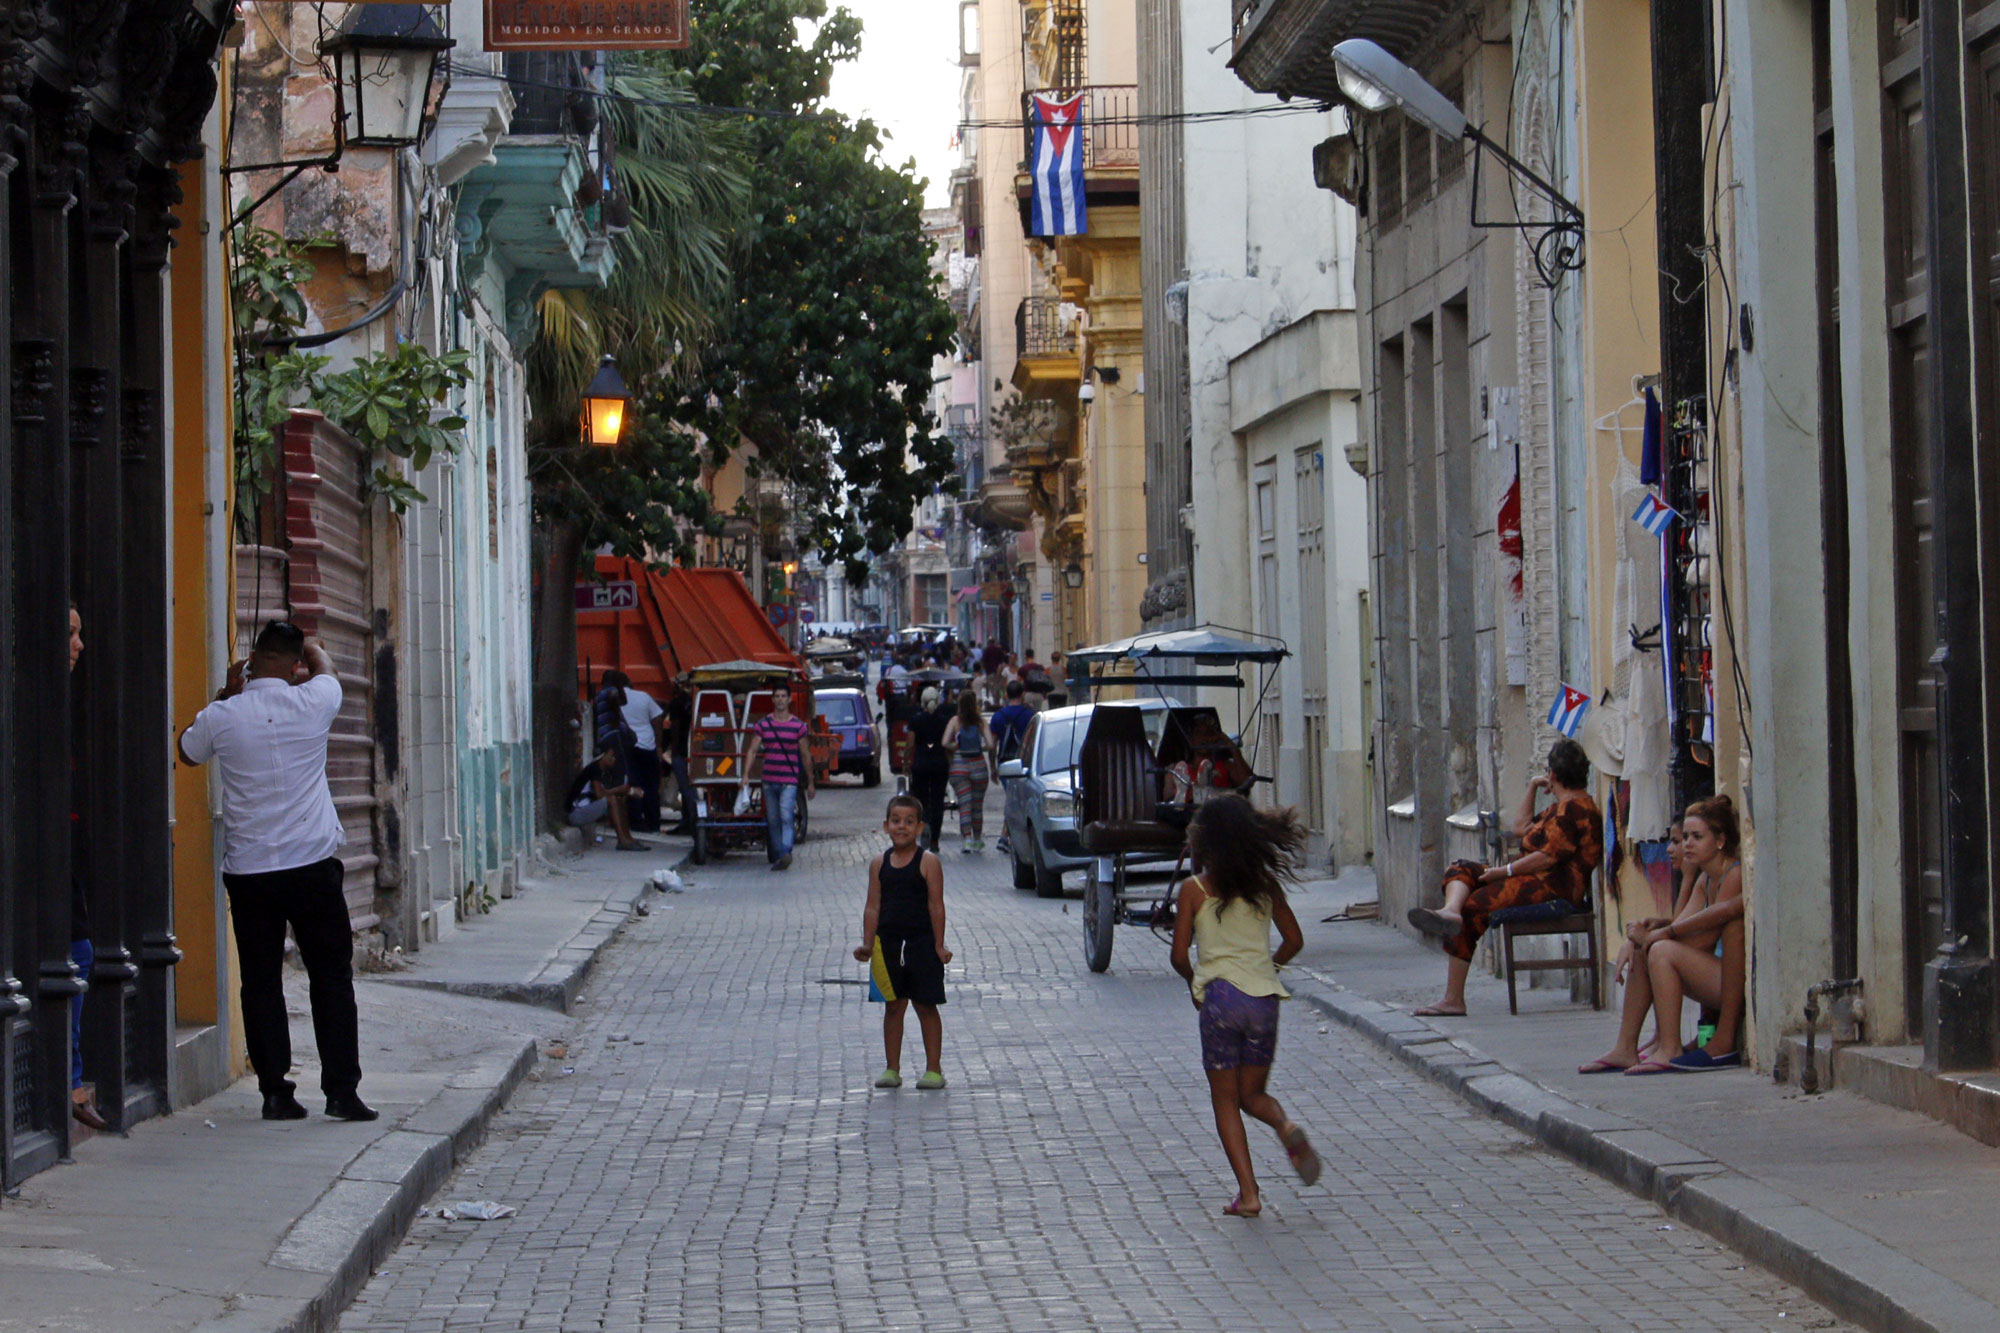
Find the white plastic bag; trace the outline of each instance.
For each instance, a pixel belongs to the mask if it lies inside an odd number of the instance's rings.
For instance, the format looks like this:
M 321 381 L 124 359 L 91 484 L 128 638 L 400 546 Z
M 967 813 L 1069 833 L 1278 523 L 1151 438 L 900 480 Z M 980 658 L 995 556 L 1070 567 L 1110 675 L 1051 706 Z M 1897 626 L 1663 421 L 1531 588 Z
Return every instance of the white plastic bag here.
M 751 785 L 747 782 L 740 784 L 733 810 L 734 816 L 741 817 L 749 813 L 752 802 L 752 796 Z

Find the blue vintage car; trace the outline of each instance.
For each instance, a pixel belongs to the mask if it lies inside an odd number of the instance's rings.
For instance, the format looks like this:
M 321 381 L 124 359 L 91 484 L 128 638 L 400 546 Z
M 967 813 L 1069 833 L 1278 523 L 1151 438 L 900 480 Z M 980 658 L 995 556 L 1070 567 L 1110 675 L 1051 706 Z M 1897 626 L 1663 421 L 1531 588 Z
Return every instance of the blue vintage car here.
M 860 774 L 866 787 L 878 786 L 882 778 L 881 746 L 867 692 L 858 688 L 839 687 L 814 690 L 815 713 L 824 718 L 830 730 L 842 740 L 834 772 Z

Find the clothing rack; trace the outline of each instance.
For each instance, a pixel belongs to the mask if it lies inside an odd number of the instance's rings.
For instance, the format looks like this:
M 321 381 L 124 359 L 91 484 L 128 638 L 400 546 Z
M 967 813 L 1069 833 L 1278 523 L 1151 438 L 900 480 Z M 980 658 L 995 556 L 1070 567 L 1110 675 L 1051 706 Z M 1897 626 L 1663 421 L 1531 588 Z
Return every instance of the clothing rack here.
M 1713 573 L 1714 569 L 1713 478 L 1706 395 L 1696 395 L 1670 405 L 1662 445 L 1662 499 L 1681 514 L 1665 541 L 1663 623 L 1671 632 L 1671 652 L 1666 666 L 1677 802 L 1697 798 L 1713 790 L 1714 676 Z

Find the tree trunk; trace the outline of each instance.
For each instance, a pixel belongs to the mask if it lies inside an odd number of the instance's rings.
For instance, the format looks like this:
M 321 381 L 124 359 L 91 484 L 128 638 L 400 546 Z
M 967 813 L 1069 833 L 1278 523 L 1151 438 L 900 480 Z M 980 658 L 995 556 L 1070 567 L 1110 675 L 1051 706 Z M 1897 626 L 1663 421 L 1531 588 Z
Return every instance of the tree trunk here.
M 583 548 L 583 529 L 569 518 L 551 518 L 543 534 L 545 561 L 535 599 L 534 720 L 534 743 L 542 793 L 539 805 L 545 830 L 558 833 L 566 824 L 565 796 L 582 762 L 577 677 L 577 655 L 574 592 Z

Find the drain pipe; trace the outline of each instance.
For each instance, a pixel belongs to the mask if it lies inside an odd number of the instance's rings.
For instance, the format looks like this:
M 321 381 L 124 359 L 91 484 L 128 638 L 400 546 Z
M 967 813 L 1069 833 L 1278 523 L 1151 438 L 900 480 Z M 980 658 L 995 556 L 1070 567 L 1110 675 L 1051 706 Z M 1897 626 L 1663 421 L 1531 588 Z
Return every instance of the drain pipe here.
M 1819 1017 L 1819 998 L 1823 995 L 1830 998 L 1859 992 L 1864 984 L 1860 978 L 1824 980 L 1808 988 L 1804 1011 L 1807 1026 L 1805 1060 L 1800 1076 L 1800 1088 L 1803 1093 L 1810 1095 L 1820 1092 L 1815 1053 L 1816 1024 Z M 1832 1050 L 1832 1037 L 1830 1033 L 1828 1049 Z

